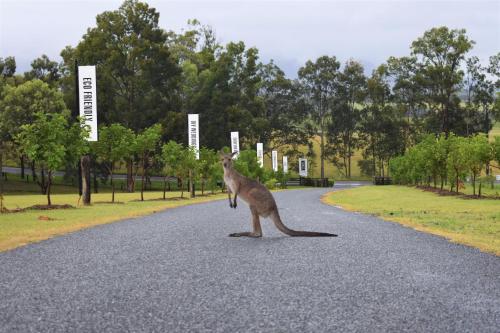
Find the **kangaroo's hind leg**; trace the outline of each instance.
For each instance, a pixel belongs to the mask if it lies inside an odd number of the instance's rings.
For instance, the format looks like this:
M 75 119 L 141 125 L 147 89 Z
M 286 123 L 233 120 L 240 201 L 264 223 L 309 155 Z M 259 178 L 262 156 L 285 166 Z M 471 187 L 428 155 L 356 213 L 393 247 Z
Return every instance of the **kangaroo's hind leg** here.
M 257 238 L 262 237 L 262 232 L 259 215 L 258 215 L 257 211 L 254 207 L 250 207 L 251 213 L 252 213 L 252 217 L 253 231 L 249 232 L 233 233 L 228 236 L 233 237 L 243 237 L 241 236 L 252 237 Z

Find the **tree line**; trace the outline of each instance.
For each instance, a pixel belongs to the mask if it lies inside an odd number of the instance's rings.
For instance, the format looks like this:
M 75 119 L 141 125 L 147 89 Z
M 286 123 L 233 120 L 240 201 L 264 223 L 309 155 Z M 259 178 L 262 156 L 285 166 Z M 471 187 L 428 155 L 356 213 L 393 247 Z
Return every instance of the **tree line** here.
M 135 0 L 126 0 L 118 9 L 97 14 L 95 26 L 89 27 L 76 46 L 66 46 L 61 52 L 62 62 L 58 63 L 43 55 L 32 62 L 30 71 L 17 75 L 14 57 L 0 58 L 0 128 L 1 150 L 17 157 L 22 167 L 29 162 L 33 171 L 38 167 L 14 138 L 23 125 L 32 123 L 39 111 L 50 115 L 70 108 L 72 116 L 67 120 L 75 122 L 78 112 L 75 97 L 75 65 L 97 65 L 97 98 L 99 123 L 107 127 L 118 124 L 138 135 L 159 123 L 161 141 L 187 144 L 186 125 L 187 113 L 200 114 L 200 141 L 204 147 L 215 151 L 228 144 L 228 132 L 236 130 L 240 132 L 241 147 L 247 149 L 263 141 L 266 155 L 276 149 L 288 156 L 293 166 L 299 156 L 306 155 L 311 161 L 316 157 L 311 140 L 320 141 L 320 177 L 324 177 L 325 163 L 333 163 L 345 177 L 351 177 L 353 154 L 360 149 L 364 155 L 359 167 L 367 175 L 386 174 L 390 158 L 402 154 L 429 134 L 467 136 L 488 132 L 500 115 L 497 91 L 500 86 L 500 54 L 492 55 L 485 66 L 477 58 L 469 54 L 475 43 L 467 35 L 465 29 L 432 28 L 411 43 L 409 55 L 390 58 L 367 75 L 362 64 L 352 58 L 342 62 L 334 56 L 323 56 L 313 61 L 307 61 L 299 70 L 295 79 L 290 78 L 272 61 L 266 63 L 260 62 L 258 49 L 239 42 L 220 43 L 213 29 L 195 20 L 189 21 L 187 29 L 180 32 L 168 31 L 159 26 L 159 12 L 146 3 Z M 133 192 L 134 170 L 143 162 L 140 153 L 124 161 L 127 167 L 128 190 Z M 101 173 L 110 174 L 109 168 L 101 166 Z
M 410 184 L 431 186 L 431 183 L 436 189 L 439 183 L 441 191 L 448 182 L 451 191 L 455 190 L 457 194 L 468 177 L 473 187 L 473 195 L 476 195 L 476 185 L 479 184 L 478 193 L 480 198 L 482 185 L 494 182 L 495 177 L 491 175 L 482 175 L 481 171 L 494 160 L 500 165 L 500 136 L 495 137 L 495 141 L 489 142 L 487 136 L 480 134 L 468 137 L 463 137 L 452 134 L 447 136 L 443 134 L 439 136 L 428 135 L 419 143 L 409 149 L 404 155 L 393 158 L 390 162 L 391 174 L 396 182 L 402 184 Z

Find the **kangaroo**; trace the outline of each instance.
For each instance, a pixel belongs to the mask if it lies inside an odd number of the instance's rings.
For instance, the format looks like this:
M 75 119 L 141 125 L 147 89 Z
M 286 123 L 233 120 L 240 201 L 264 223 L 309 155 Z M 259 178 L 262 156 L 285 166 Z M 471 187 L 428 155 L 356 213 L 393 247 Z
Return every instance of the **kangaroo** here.
M 276 203 L 273 196 L 267 188 L 258 182 L 248 178 L 240 174 L 233 168 L 232 159 L 235 153 L 227 154 L 220 152 L 220 156 L 224 171 L 224 181 L 227 186 L 229 205 L 232 209 L 237 207 L 237 197 L 239 196 L 248 204 L 252 214 L 253 231 L 249 232 L 231 233 L 229 237 L 240 237 L 244 236 L 257 238 L 262 236 L 262 231 L 260 223 L 260 217 L 270 217 L 278 229 L 282 232 L 290 236 L 317 237 L 334 237 L 338 235 L 320 232 L 300 231 L 293 230 L 285 226 L 281 220 Z M 231 198 L 231 194 L 234 194 L 234 199 Z

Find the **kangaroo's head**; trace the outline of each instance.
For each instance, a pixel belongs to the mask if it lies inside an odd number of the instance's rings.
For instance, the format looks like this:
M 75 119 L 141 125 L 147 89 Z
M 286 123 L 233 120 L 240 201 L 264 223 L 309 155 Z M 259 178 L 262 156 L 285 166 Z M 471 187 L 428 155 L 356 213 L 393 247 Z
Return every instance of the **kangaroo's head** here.
M 232 164 L 233 160 L 232 159 L 235 154 L 237 154 L 237 152 L 232 153 L 228 154 L 221 151 L 219 152 L 220 160 L 225 171 L 226 170 L 232 169 Z

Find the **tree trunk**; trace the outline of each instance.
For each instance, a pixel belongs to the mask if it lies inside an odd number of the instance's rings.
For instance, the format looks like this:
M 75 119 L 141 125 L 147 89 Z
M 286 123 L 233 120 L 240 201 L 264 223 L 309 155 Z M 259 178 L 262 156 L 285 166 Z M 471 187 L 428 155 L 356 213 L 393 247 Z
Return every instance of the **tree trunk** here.
M 90 163 L 91 163 L 89 155 L 85 155 L 81 157 L 82 182 L 82 198 L 83 204 L 87 206 L 91 204 L 91 176 L 90 171 L 91 167 Z
M 48 172 L 48 173 L 47 192 L 47 198 L 48 206 L 51 206 L 51 199 L 50 195 L 51 191 L 52 175 L 52 171 L 50 169 Z
M 25 172 L 24 155 L 21 155 L 20 158 L 20 178 L 24 180 L 25 176 Z
M 135 183 L 133 178 L 133 164 L 131 159 L 128 159 L 126 164 L 127 168 L 127 192 L 131 193 L 134 192 Z
M 456 173 L 456 193 L 460 192 L 459 191 L 459 175 L 457 171 Z
M 141 201 L 144 201 L 144 195 L 143 197 L 144 189 L 144 185 L 145 171 L 146 167 L 145 162 L 146 157 L 144 155 L 143 157 L 142 169 L 141 182 Z
M 350 180 L 351 176 L 351 146 L 349 142 L 348 151 L 348 177 Z
M 110 169 L 110 179 L 112 191 L 112 203 L 116 202 L 115 201 L 115 187 L 113 179 L 114 163 L 112 163 Z
M 97 173 L 97 169 L 96 162 L 94 159 L 92 162 L 93 177 L 94 193 L 98 193 L 98 188 Z
M 189 170 L 189 187 L 190 197 L 193 198 L 195 197 L 194 190 L 193 171 L 191 170 Z
M 39 187 L 40 185 L 41 189 L 42 194 L 46 194 L 46 189 L 45 176 L 44 167 L 42 167 L 41 170 L 41 182 L 39 182 Z
M 163 194 L 163 200 L 167 199 L 166 198 L 166 194 L 167 180 L 167 176 L 165 176 L 164 179 Z
M 201 182 L 201 191 L 202 197 L 204 194 L 204 185 L 205 183 L 203 179 Z
M 181 178 L 180 180 L 181 194 L 181 198 L 183 198 L 184 189 L 183 184 L 183 182 Z
M 320 151 L 321 169 L 321 178 L 324 178 L 324 131 L 323 126 L 322 124 L 321 132 L 320 141 L 321 139 L 320 147 Z
M 481 194 L 482 190 L 482 183 L 480 180 L 479 184 L 478 193 L 478 197 L 481 198 L 482 192 Z
M 35 161 L 32 161 L 31 164 L 32 177 L 32 181 L 35 183 L 37 182 L 37 178 L 35 165 Z
M 475 184 L 476 186 L 476 175 L 474 172 L 472 176 L 473 190 L 473 195 L 476 195 L 476 191 L 475 190 L 476 188 Z
M 3 150 L 1 146 L 0 148 L 0 200 L 3 200 L 3 188 L 4 184 L 3 169 Z M 0 207 L 0 209 L 0 214 L 2 211 Z

